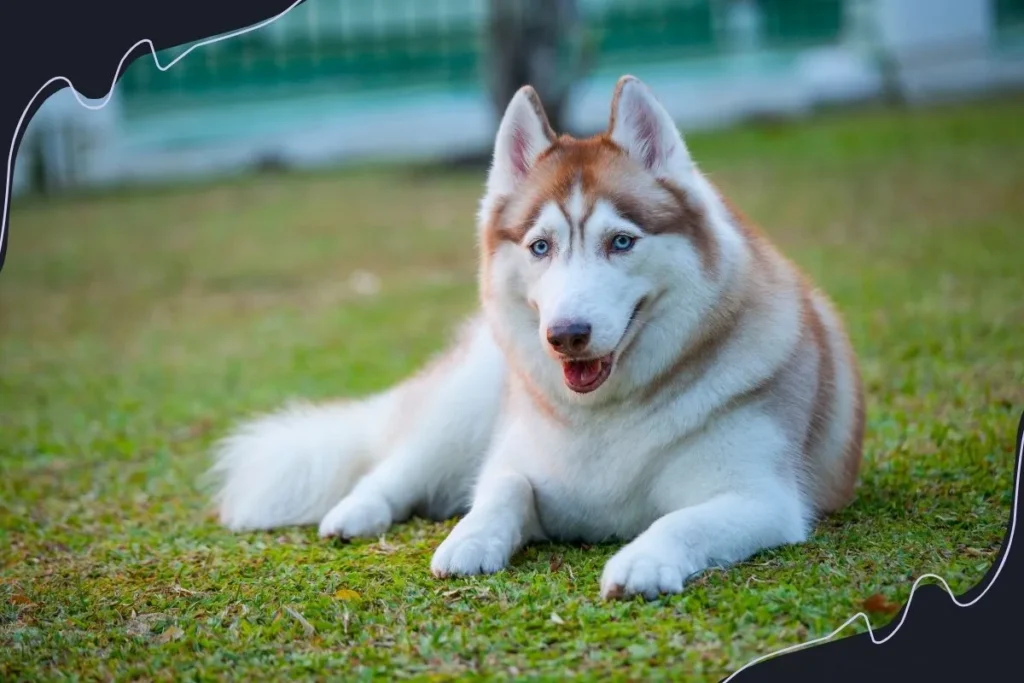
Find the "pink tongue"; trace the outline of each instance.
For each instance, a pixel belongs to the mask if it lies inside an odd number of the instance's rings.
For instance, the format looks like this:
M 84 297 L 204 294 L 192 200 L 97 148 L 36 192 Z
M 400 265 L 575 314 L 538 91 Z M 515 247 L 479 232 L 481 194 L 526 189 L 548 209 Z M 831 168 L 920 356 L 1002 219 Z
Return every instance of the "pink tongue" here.
M 564 364 L 563 368 L 566 381 L 574 386 L 585 386 L 596 380 L 600 373 L 601 367 L 600 359 L 590 361 L 571 361 Z

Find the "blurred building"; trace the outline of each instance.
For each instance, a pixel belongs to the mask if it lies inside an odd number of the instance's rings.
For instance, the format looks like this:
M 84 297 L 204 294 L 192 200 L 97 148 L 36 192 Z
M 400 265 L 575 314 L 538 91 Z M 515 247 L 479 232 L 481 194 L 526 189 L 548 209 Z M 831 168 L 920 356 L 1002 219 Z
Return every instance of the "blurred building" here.
M 493 8 L 537 7 L 539 3 L 516 0 L 308 0 L 264 28 L 198 47 L 165 72 L 145 56 L 129 67 L 107 106 L 92 112 L 78 105 L 70 89 L 50 98 L 29 125 L 15 165 L 15 192 L 46 184 L 50 188 L 216 175 L 262 166 L 306 167 L 367 159 L 414 160 L 487 148 L 496 125 L 494 78 L 487 66 L 509 39 L 487 22 Z M 613 84 L 622 73 L 633 73 L 648 82 L 685 129 L 726 125 L 752 114 L 795 115 L 827 102 L 853 101 L 891 91 L 908 100 L 1024 84 L 1024 0 L 577 0 L 571 8 L 579 17 L 544 63 L 557 72 L 552 83 L 572 82 L 563 121 L 574 133 L 603 129 Z M 182 46 L 157 55 L 163 66 L 192 46 Z M 576 72 L 582 53 L 588 62 Z

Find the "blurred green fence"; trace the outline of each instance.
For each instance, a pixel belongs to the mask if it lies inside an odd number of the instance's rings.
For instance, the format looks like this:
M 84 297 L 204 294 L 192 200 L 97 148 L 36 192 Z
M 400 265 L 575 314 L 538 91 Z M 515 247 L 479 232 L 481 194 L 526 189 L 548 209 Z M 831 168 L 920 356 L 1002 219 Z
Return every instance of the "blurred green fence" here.
M 127 113 L 146 105 L 164 107 L 174 102 L 213 97 L 263 97 L 322 91 L 329 92 L 480 85 L 483 49 L 481 30 L 487 14 L 488 0 L 309 0 L 279 20 L 259 30 L 200 48 L 167 72 L 160 72 L 149 58 L 140 59 L 127 70 L 120 87 Z M 726 13 L 737 0 L 580 0 L 579 5 L 596 58 L 595 68 L 668 61 L 713 55 L 726 48 Z M 843 26 L 844 0 L 738 0 L 758 5 L 761 15 L 759 45 L 766 49 L 783 49 L 836 41 Z M 187 46 L 160 53 L 163 64 L 184 50 Z
M 1024 39 L 1024 0 L 995 0 L 995 22 L 998 35 L 1005 40 L 1016 42 Z

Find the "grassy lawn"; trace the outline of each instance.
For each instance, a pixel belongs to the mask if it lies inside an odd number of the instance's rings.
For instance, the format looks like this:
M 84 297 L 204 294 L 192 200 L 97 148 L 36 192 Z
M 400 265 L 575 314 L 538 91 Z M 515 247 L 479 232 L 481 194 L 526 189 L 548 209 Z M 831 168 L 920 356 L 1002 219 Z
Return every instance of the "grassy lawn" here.
M 428 574 L 429 557 L 453 524 L 404 524 L 379 541 L 340 546 L 317 540 L 314 528 L 233 535 L 215 525 L 201 483 L 210 443 L 238 417 L 298 395 L 319 398 L 377 390 L 411 371 L 442 346 L 455 322 L 475 306 L 473 214 L 483 179 L 480 175 L 413 175 L 400 170 L 246 179 L 197 188 L 125 193 L 15 205 L 6 265 L 0 278 L 0 679 L 181 679 L 229 674 L 241 677 L 527 675 L 551 678 L 572 675 L 718 680 L 759 654 L 828 633 L 863 606 L 904 602 L 914 576 L 935 571 L 959 593 L 976 583 L 992 563 L 1009 517 L 1015 426 L 1024 402 L 1024 278 L 1018 265 L 1024 204 L 1024 98 L 916 112 L 860 112 L 788 126 L 692 136 L 690 145 L 706 171 L 832 295 L 846 318 L 862 361 L 869 401 L 865 467 L 857 501 L 845 512 L 821 524 L 810 543 L 760 554 L 748 563 L 697 579 L 682 596 L 655 602 L 602 603 L 598 595 L 598 573 L 615 548 L 532 547 L 499 576 L 439 582 Z M 879 626 L 890 618 L 882 609 L 872 617 Z

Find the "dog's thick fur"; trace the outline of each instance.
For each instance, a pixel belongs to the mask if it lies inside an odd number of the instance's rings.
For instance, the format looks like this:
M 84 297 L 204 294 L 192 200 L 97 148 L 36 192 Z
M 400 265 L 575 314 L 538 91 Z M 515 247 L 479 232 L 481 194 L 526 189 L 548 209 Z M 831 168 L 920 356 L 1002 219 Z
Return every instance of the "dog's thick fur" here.
M 221 523 L 236 530 L 319 523 L 322 536 L 374 537 L 413 514 L 438 519 L 465 514 L 433 556 L 431 569 L 437 577 L 497 572 L 523 544 L 544 539 L 589 542 L 629 540 L 606 565 L 600 585 L 605 598 L 680 592 L 688 577 L 714 564 L 738 562 L 765 548 L 804 541 L 817 518 L 850 502 L 860 466 L 864 413 L 860 375 L 843 326 L 828 300 L 699 172 L 669 115 L 643 83 L 627 75 L 616 85 L 607 132 L 586 140 L 554 135 L 533 88 L 523 87 L 509 104 L 497 134 L 493 162 L 478 218 L 481 314 L 469 321 L 450 350 L 416 376 L 374 397 L 325 405 L 300 405 L 251 421 L 220 443 L 214 472 L 221 476 L 218 500 Z M 591 329 L 573 342 L 570 332 Z

